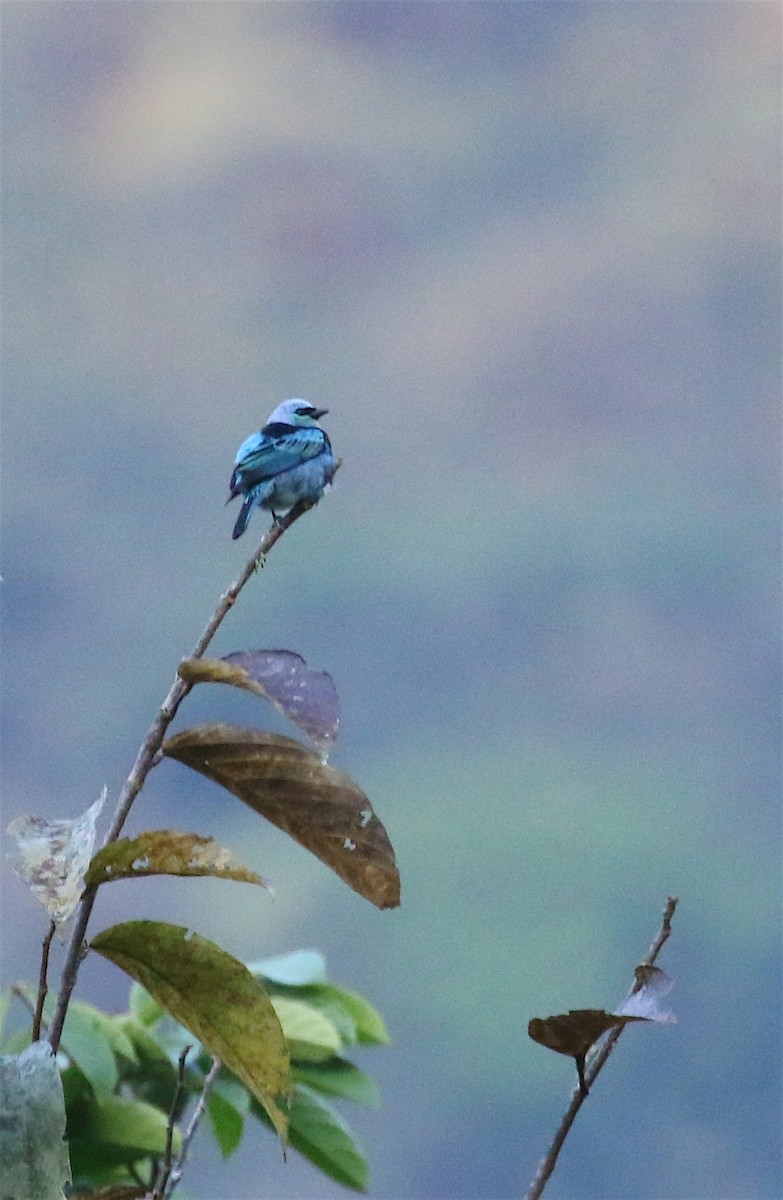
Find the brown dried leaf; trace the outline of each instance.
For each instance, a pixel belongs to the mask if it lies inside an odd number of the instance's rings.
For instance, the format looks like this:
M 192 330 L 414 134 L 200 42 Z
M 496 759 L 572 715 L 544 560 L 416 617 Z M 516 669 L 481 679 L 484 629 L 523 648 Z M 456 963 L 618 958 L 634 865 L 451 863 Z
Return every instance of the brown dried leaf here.
M 221 659 L 207 658 L 188 659 L 179 664 L 179 676 L 188 683 L 211 682 L 228 684 L 246 689 L 268 700 L 281 712 L 301 728 L 325 756 L 336 739 L 340 719 L 338 693 L 331 677 L 327 672 L 313 670 L 299 654 L 286 650 L 258 650 L 235 652 Z
M 85 879 L 86 884 L 95 885 L 114 880 L 161 874 L 181 876 L 209 876 L 255 884 L 269 889 L 261 876 L 236 861 L 231 853 L 212 838 L 171 830 L 146 831 L 134 839 L 121 839 L 106 846 L 93 857 Z
M 367 797 L 348 776 L 324 764 L 316 754 L 292 739 L 251 729 L 217 724 L 194 728 L 175 735 L 164 744 L 163 753 L 184 763 L 227 789 L 330 866 L 354 890 L 380 908 L 396 907 L 400 901 L 400 883 L 392 846 Z
M 534 1018 L 529 1021 L 528 1034 L 532 1039 L 550 1049 L 570 1057 L 583 1059 L 594 1042 L 613 1027 L 646 1018 L 636 1016 L 612 1014 L 598 1009 L 571 1010 L 567 1013 L 550 1016 L 544 1019 Z

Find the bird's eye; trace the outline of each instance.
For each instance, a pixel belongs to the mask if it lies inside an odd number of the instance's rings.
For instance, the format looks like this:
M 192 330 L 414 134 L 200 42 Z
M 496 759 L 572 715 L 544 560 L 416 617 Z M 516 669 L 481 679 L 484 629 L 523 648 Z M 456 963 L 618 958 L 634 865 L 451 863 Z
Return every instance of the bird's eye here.
M 297 410 L 297 414 L 301 416 L 312 416 L 316 411 L 314 407 L 310 405 L 300 406 Z

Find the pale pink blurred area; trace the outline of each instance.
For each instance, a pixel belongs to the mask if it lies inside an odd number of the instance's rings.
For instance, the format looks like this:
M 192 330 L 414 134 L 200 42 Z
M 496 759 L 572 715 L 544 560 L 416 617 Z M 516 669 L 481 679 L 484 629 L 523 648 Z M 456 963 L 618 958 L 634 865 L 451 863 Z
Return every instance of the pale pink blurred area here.
M 246 959 L 318 945 L 336 982 L 366 993 L 386 1016 L 394 1043 L 361 1061 L 384 1087 L 380 1113 L 347 1112 L 369 1154 L 375 1195 L 390 1200 L 494 1200 L 523 1193 L 572 1086 L 565 1065 L 525 1038 L 530 1016 L 616 1002 L 655 932 L 667 893 L 681 898 L 663 968 L 677 980 L 677 1029 L 624 1036 L 548 1189 L 553 1200 L 775 1200 L 783 1188 L 779 1150 L 780 1078 L 780 945 L 779 607 L 781 320 L 781 13 L 777 3 L 425 3 L 369 0 L 171 3 L 11 0 L 2 10 L 3 708 L 3 826 L 21 814 L 74 818 L 106 787 L 112 804 L 175 670 L 244 560 L 224 504 L 235 448 L 285 396 L 304 396 L 330 411 L 323 422 L 343 463 L 331 494 L 278 545 L 219 633 L 214 652 L 288 648 L 336 680 L 343 715 L 333 761 L 365 789 L 396 847 L 404 896 L 399 913 L 374 913 L 323 867 L 216 788 L 172 762 L 155 769 L 133 812 L 132 829 L 180 828 L 219 838 L 275 886 L 275 902 L 214 881 L 121 882 L 95 909 L 95 930 L 136 915 L 182 922 Z M 344 1195 L 293 1154 L 285 1165 L 260 1127 L 226 1164 L 203 1133 L 186 1186 L 194 1200 Z M 43 919 L 8 867 L 2 876 L 4 981 L 36 977 Z M 256 697 L 192 694 L 176 727 L 222 719 L 297 734 Z M 87 960 L 83 992 L 111 1009 L 127 995 L 120 972 Z

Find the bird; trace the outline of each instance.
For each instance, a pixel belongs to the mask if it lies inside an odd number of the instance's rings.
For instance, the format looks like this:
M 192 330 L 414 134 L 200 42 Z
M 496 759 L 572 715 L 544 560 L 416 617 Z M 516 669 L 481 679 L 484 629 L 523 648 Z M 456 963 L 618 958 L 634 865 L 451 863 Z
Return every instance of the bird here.
M 262 429 L 246 438 L 237 451 L 229 485 L 230 494 L 227 503 L 239 495 L 245 497 L 231 536 L 235 540 L 245 532 L 253 507 L 257 506 L 271 511 L 275 522 L 279 521 L 278 513 L 288 510 L 301 500 L 316 503 L 322 497 L 336 470 L 329 437 L 317 423 L 328 411 L 300 398 L 292 398 L 284 401 L 273 410 Z

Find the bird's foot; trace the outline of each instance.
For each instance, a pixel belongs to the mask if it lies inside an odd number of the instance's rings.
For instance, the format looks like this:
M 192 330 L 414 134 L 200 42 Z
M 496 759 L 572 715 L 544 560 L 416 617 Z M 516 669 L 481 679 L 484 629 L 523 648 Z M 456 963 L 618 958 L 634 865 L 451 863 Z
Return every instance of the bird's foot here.
M 254 561 L 253 568 L 254 572 L 258 572 L 259 569 L 263 569 L 266 563 L 266 554 L 260 552 L 256 557 Z

